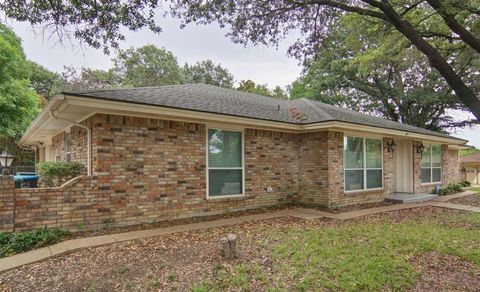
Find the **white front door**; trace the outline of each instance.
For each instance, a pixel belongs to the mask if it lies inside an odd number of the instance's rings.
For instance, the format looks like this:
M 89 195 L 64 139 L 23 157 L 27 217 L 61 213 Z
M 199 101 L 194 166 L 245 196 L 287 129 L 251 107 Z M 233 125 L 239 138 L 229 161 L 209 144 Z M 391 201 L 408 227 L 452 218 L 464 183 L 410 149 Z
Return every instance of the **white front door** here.
M 394 142 L 396 143 L 395 156 L 394 179 L 395 192 L 409 193 L 413 193 L 413 152 L 412 141 L 406 140 L 399 140 Z

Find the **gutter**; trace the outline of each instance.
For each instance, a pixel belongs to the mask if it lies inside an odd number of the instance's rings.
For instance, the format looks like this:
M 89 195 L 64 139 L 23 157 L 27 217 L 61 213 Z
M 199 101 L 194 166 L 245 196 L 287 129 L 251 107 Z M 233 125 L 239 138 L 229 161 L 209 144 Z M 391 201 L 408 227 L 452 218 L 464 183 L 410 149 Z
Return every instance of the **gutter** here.
M 71 124 L 84 129 L 87 131 L 87 175 L 90 176 L 91 174 L 91 162 L 92 158 L 91 143 L 91 129 L 88 127 L 82 124 L 69 120 L 55 116 L 52 110 L 49 110 L 48 112 L 50 116 L 53 120 L 62 120 L 71 123 Z

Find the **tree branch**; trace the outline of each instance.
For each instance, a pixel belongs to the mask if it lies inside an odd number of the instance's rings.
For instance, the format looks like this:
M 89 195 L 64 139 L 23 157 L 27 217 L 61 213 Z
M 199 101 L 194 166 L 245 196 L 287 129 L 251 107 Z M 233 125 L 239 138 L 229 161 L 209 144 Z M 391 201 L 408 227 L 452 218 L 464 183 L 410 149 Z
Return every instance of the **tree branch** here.
M 478 39 L 462 25 L 458 22 L 452 14 L 448 13 L 446 9 L 439 0 L 427 0 L 430 6 L 435 9 L 444 20 L 445 22 L 451 30 L 460 36 L 463 41 L 464 41 L 475 50 L 480 54 L 480 39 Z
M 431 66 L 437 70 L 444 78 L 457 95 L 470 110 L 474 114 L 476 118 L 480 120 L 480 100 L 476 95 L 473 90 L 466 86 L 466 85 L 459 76 L 442 56 L 439 51 L 422 38 L 416 29 L 409 22 L 404 19 L 389 5 L 387 0 L 380 2 L 372 0 L 361 0 L 364 2 L 380 9 L 385 15 L 393 26 L 413 43 L 429 60 Z

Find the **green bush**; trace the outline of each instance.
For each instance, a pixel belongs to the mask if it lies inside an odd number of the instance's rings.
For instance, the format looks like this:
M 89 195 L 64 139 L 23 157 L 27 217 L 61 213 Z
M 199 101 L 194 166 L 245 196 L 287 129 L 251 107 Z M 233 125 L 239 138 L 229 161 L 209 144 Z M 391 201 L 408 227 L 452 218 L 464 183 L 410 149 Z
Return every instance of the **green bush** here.
M 440 188 L 438 195 L 442 196 L 445 195 L 453 194 L 458 193 L 463 191 L 463 189 L 461 189 L 465 186 L 461 183 L 451 183 L 444 187 Z M 430 192 L 433 194 L 437 194 L 437 192 L 435 188 Z
M 468 181 L 463 181 L 459 183 L 462 187 L 470 187 L 471 185 L 472 184 Z
M 71 179 L 81 174 L 84 166 L 76 162 L 41 162 L 37 164 L 38 170 L 40 177 L 40 184 L 45 186 L 52 187 L 59 186 Z
M 56 229 L 48 229 L 38 229 L 33 231 L 17 232 L 0 233 L 0 257 L 4 257 L 23 252 L 42 247 L 47 246 L 60 241 L 70 233 L 66 230 Z

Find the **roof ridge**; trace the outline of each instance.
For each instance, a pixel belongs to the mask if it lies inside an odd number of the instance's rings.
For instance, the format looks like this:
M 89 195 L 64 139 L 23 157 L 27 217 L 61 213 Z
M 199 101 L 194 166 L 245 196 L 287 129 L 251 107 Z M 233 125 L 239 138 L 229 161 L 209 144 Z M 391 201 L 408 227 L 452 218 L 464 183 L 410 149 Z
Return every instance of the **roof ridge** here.
M 317 105 L 310 100 L 305 98 L 300 98 L 300 100 L 307 104 L 309 108 L 310 108 L 321 115 L 324 115 L 328 117 L 329 119 L 334 120 L 336 119 L 328 113 L 322 109 Z M 324 104 L 323 102 L 322 104 Z

